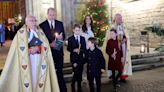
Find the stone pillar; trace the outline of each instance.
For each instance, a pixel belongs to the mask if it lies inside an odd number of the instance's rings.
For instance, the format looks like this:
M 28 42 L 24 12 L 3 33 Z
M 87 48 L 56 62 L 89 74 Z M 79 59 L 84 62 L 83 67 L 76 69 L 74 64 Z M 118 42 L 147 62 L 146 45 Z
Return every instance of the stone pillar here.
M 62 6 L 63 6 L 61 10 L 62 10 L 61 14 L 62 13 L 61 17 L 62 15 L 62 20 L 64 24 L 66 36 L 66 38 L 70 36 L 72 32 L 73 21 L 74 13 L 74 5 L 73 7 L 74 3 L 73 5 L 74 1 L 75 0 L 61 0 L 61 2 Z
M 41 1 L 40 4 L 42 5 L 39 5 L 43 8 L 41 9 L 42 8 L 38 9 L 41 11 L 39 17 L 40 15 L 40 22 L 44 21 L 47 17 L 47 12 L 48 8 L 52 7 L 52 8 L 56 7 L 56 0 L 39 0 Z
M 56 15 L 58 20 L 61 20 L 62 22 L 62 7 L 63 9 L 62 5 L 62 1 L 64 0 L 56 0 L 56 6 L 55 4 L 56 8 L 56 11 L 57 15 Z M 64 8 L 65 8 L 65 7 L 64 6 Z
M 26 6 L 26 15 L 32 15 L 33 13 L 33 0 L 25 0 Z
M 32 15 L 36 16 L 36 17 L 38 21 L 38 23 L 39 23 L 46 19 L 47 11 L 48 8 L 51 7 L 55 7 L 55 5 L 54 0 L 25 0 L 26 2 L 26 15 Z

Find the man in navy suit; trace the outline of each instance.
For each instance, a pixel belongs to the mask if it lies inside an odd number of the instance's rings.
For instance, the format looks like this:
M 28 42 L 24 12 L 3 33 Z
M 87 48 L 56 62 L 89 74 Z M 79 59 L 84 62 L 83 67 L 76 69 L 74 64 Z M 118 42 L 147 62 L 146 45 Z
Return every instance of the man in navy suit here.
M 78 92 L 82 92 L 81 85 L 82 78 L 83 66 L 84 62 L 85 64 L 84 58 L 85 60 L 86 45 L 85 38 L 81 36 L 80 35 L 80 25 L 76 24 L 74 26 L 73 32 L 74 34 L 70 37 L 68 39 L 68 44 L 67 49 L 70 53 L 70 60 L 72 64 L 73 72 L 72 86 L 72 92 L 76 92 L 75 89 L 75 82 L 77 82 L 77 84 Z
M 55 19 L 56 13 L 54 8 L 49 8 L 47 12 L 48 17 L 47 20 L 46 20 L 39 25 L 44 32 L 46 36 L 47 37 L 50 44 L 51 49 L 54 62 L 55 66 L 58 79 L 59 86 L 60 88 L 60 92 L 67 92 L 67 90 L 65 82 L 63 76 L 63 57 L 64 55 L 63 50 L 63 46 L 60 48 L 56 49 L 57 44 L 53 41 L 59 40 L 62 41 L 60 40 L 64 41 L 65 37 L 64 26 L 63 28 L 63 23 Z

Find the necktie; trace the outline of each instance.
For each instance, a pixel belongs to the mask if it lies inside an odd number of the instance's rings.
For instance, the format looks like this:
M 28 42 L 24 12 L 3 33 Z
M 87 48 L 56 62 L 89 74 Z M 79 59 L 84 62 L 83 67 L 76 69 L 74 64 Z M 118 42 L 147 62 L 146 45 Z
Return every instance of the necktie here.
M 53 29 L 53 21 L 51 21 L 51 29 Z
M 76 36 L 76 42 L 79 43 L 78 38 L 78 36 Z

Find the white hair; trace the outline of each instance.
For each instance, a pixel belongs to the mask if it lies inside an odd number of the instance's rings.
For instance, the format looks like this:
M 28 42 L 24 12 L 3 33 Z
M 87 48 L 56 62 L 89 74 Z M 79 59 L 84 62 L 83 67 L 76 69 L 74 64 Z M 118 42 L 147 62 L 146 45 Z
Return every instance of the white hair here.
M 25 21 L 26 25 L 29 18 L 33 18 L 36 19 L 36 17 L 32 15 L 28 15 L 25 19 Z

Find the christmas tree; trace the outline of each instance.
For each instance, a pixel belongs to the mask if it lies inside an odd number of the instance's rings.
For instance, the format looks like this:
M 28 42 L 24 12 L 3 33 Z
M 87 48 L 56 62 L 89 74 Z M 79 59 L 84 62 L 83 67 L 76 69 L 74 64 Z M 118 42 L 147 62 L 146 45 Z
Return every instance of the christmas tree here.
M 107 4 L 106 5 L 105 0 L 93 0 L 93 1 L 86 4 L 86 8 L 84 9 L 82 15 L 83 13 L 82 17 L 83 15 L 82 20 L 81 18 L 82 22 L 83 20 L 86 15 L 90 15 L 93 19 L 94 33 L 96 38 L 97 37 L 99 41 L 99 45 L 100 47 L 103 43 L 106 31 L 108 29 L 109 23 L 109 16 Z

